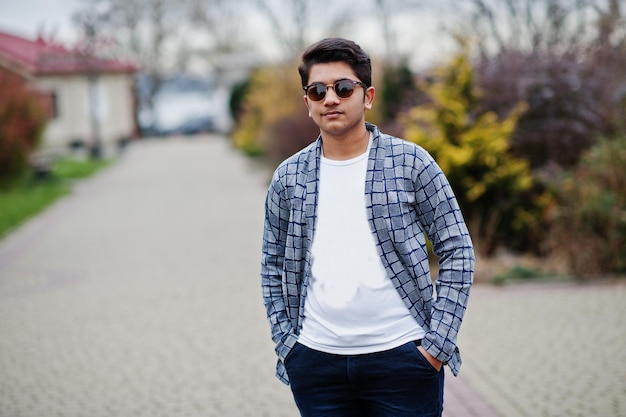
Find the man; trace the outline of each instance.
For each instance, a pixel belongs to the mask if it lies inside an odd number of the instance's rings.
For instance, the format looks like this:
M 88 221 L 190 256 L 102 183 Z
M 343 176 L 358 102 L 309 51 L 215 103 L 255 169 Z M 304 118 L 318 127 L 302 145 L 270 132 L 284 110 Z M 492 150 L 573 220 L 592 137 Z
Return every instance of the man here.
M 376 94 L 371 82 L 371 64 L 368 55 L 353 41 L 335 38 L 320 41 L 305 50 L 299 69 L 309 115 L 321 130 L 317 141 L 283 162 L 275 172 L 267 194 L 261 270 L 263 296 L 278 357 L 277 376 L 290 386 L 301 416 L 349 417 L 440 416 L 443 408 L 443 364 L 447 364 L 456 376 L 461 362 L 456 341 L 473 279 L 474 255 L 468 231 L 447 179 L 428 153 L 417 145 L 381 133 L 377 127 L 365 122 L 365 111 L 371 108 Z M 440 264 L 435 292 L 430 276 L 425 233 L 431 241 Z

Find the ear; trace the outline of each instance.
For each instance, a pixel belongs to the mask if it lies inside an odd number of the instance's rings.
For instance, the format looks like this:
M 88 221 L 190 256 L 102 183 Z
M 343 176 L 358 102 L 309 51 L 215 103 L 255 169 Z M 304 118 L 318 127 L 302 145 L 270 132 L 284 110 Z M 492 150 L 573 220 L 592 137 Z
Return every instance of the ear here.
M 365 100 L 364 105 L 365 103 L 365 108 L 369 110 L 370 109 L 372 108 L 375 95 L 376 92 L 374 87 L 370 85 L 365 92 Z
M 303 100 L 307 108 L 309 117 L 311 117 L 311 113 L 309 103 L 308 98 L 305 94 L 303 97 Z

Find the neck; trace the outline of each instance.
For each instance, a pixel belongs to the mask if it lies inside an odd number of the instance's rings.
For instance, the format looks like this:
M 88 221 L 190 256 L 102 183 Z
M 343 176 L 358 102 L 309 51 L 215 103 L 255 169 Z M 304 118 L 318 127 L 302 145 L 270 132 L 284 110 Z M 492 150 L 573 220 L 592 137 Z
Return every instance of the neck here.
M 370 132 L 365 127 L 364 123 L 362 129 L 344 136 L 329 135 L 322 133 L 322 147 L 325 158 L 336 160 L 348 160 L 360 155 L 366 151 L 369 143 Z

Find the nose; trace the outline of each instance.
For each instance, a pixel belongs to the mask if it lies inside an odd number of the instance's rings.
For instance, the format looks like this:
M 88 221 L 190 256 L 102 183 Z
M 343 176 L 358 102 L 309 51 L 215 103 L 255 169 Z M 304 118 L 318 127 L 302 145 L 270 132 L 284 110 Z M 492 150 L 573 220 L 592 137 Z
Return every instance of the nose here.
M 334 89 L 335 88 L 328 87 L 330 88 L 327 88 L 326 94 L 324 98 L 324 103 L 325 105 L 336 104 L 340 102 L 340 98 L 337 95 Z

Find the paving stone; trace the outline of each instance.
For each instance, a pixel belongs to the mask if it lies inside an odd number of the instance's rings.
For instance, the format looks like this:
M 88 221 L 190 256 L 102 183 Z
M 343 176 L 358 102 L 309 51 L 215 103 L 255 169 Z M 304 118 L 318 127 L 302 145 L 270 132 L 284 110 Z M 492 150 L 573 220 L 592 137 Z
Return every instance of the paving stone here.
M 468 382 L 502 416 L 532 416 L 543 415 L 552 417 L 577 415 L 586 416 L 625 416 L 626 411 L 623 407 L 624 389 L 626 378 L 626 332 L 621 319 L 626 313 L 626 282 L 612 281 L 594 285 L 563 284 L 559 285 L 521 285 L 501 288 L 476 287 L 473 292 L 465 321 L 459 339 L 464 353 L 464 366 L 462 373 Z
M 183 416 L 194 417 L 297 417 L 290 390 L 274 377 L 274 354 L 261 298 L 259 267 L 263 209 L 267 177 L 219 136 L 139 141 L 131 145 L 118 162 L 99 175 L 78 185 L 74 192 L 0 242 L 0 416 L 131 417 Z M 460 341 L 464 362 L 460 378 L 447 377 L 445 417 L 626 416 L 626 349 L 624 327 L 626 285 L 619 284 L 588 286 L 474 288 Z

